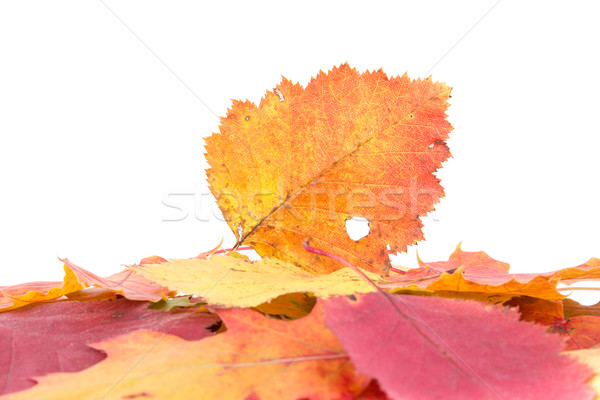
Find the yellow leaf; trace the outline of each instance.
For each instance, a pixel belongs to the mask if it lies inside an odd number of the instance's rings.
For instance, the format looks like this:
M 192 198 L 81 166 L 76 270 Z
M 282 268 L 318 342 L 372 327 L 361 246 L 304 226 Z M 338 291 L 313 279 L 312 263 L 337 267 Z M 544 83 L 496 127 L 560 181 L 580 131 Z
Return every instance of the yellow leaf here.
M 53 300 L 86 287 L 78 279 L 76 274 L 65 264 L 64 267 L 65 274 L 63 282 L 36 282 L 23 284 L 10 287 L 0 287 L 0 312 L 8 311 L 38 302 Z
M 215 255 L 204 260 L 198 259 L 180 259 L 158 264 L 146 264 L 142 267 L 138 266 L 129 266 L 131 270 L 149 280 L 179 292 L 200 296 L 210 304 L 218 304 L 230 307 L 249 307 L 256 306 L 286 293 L 309 292 L 319 297 L 371 292 L 376 290 L 348 267 L 321 276 L 298 268 L 294 264 L 276 259 L 267 259 L 251 262 L 229 256 Z M 376 283 L 379 278 L 376 274 L 366 273 Z

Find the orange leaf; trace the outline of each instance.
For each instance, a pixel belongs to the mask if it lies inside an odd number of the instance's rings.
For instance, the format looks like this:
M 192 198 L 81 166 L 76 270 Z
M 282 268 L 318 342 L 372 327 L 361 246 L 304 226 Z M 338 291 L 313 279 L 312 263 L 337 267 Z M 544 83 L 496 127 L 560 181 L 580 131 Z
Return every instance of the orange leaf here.
M 318 273 L 332 272 L 343 266 L 336 261 L 303 251 L 302 242 L 309 237 L 312 246 L 340 256 L 360 268 L 386 275 L 390 265 L 388 254 L 406 250 L 407 246 L 423 238 L 420 217 L 430 212 L 444 192 L 438 180 L 433 174 L 450 155 L 445 142 L 451 129 L 445 114 L 451 89 L 430 79 L 411 81 L 407 76 L 388 78 L 383 71 L 360 73 L 344 64 L 326 73 L 321 72 L 304 88 L 285 79 L 264 97 L 258 106 L 250 102 L 235 101 L 225 118 L 221 119 L 220 132 L 206 139 L 207 160 L 211 167 L 207 172 L 209 183 L 227 222 L 238 239 L 237 245 L 250 244 L 262 256 L 278 257 Z M 370 234 L 356 242 L 346 232 L 346 221 L 354 217 L 369 219 Z
M 106 291 L 119 294 L 131 300 L 157 301 L 169 298 L 177 293 L 150 281 L 129 269 L 105 278 L 102 278 L 74 264 L 68 260 L 63 259 L 65 274 L 63 282 L 35 282 L 6 287 L 0 287 L 0 312 L 8 311 L 34 303 L 54 300 L 66 295 L 75 300 L 96 300 L 107 298 Z M 94 286 L 105 290 L 104 292 L 84 293 L 78 291 L 90 286 Z
M 505 302 L 516 296 L 528 296 L 552 301 L 564 299 L 566 297 L 557 290 L 558 283 L 569 283 L 600 278 L 600 259 L 592 258 L 586 263 L 578 266 L 540 274 L 533 273 L 509 274 L 509 264 L 495 260 L 482 252 L 463 252 L 459 245 L 448 261 L 436 262 L 424 262 L 419 259 L 420 268 L 409 270 L 405 275 L 390 277 L 396 283 L 387 283 L 380 286 L 392 289 L 397 292 L 404 288 L 416 287 L 432 291 L 441 296 L 458 297 L 465 297 L 499 303 Z
M 600 343 L 600 316 L 583 315 L 585 316 L 578 316 L 562 322 L 550 327 L 548 331 L 565 335 L 568 339 L 565 350 L 572 350 L 590 348 Z
M 138 331 L 93 346 L 109 354 L 106 359 L 80 373 L 57 373 L 39 378 L 39 384 L 31 389 L 8 396 L 6 400 L 52 398 L 81 399 L 102 398 L 108 394 L 107 398 L 202 399 L 292 399 L 309 398 L 314 400 L 352 398 L 367 387 L 371 379 L 356 372 L 336 337 L 325 327 L 323 306 L 319 302 L 306 318 L 292 321 L 273 320 L 255 311 L 241 309 L 219 310 L 219 314 L 227 328 L 226 332 L 198 341 L 185 341 L 176 336 L 149 331 Z

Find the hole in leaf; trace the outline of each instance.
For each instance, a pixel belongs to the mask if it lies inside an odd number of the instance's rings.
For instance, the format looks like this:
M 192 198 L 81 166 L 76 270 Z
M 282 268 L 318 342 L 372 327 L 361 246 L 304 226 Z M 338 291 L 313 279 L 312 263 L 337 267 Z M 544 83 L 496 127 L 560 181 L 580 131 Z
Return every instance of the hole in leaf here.
M 369 220 L 365 218 L 361 217 L 357 217 L 355 216 L 350 219 L 346 220 L 346 230 L 349 236 L 352 240 L 357 241 L 367 236 L 370 231 Z
M 245 119 L 247 121 L 251 120 L 250 119 L 250 116 L 246 116 Z
M 209 331 L 214 333 L 221 329 L 222 325 L 222 321 L 218 321 L 207 327 L 205 328 Z

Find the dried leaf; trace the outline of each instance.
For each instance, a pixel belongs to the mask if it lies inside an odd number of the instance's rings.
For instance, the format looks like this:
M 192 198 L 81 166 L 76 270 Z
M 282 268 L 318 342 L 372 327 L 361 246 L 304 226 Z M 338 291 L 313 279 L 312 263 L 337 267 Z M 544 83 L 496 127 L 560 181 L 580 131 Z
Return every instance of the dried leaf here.
M 96 349 L 91 348 L 87 344 L 109 339 L 131 332 L 143 329 L 149 329 L 178 336 L 188 340 L 198 340 L 211 334 L 205 328 L 218 322 L 218 318 L 211 314 L 182 311 L 176 313 L 148 310 L 148 302 L 134 301 L 120 299 L 115 301 L 85 302 L 63 301 L 45 304 L 41 304 L 7 313 L 0 314 L 0 394 L 5 394 L 31 387 L 35 384 L 30 378 L 54 372 L 70 372 L 83 370 L 97 363 L 105 358 L 105 354 Z
M 79 282 L 74 272 L 66 265 L 64 266 L 65 276 L 62 282 L 36 282 L 28 283 L 6 287 L 0 287 L 0 312 L 8 311 L 29 305 L 29 304 L 56 299 L 70 293 L 83 289 L 85 286 Z
M 565 350 L 573 350 L 589 348 L 600 344 L 600 316 L 577 316 L 565 321 L 558 322 L 549 328 L 549 332 L 558 333 L 564 335 L 568 338 Z
M 102 278 L 74 264 L 68 260 L 63 259 L 65 275 L 63 282 L 38 282 L 28 283 L 7 287 L 0 287 L 0 312 L 8 311 L 28 305 L 57 299 L 63 296 L 71 295 L 76 301 L 79 297 L 83 300 L 95 300 L 108 297 L 106 292 L 83 293 L 73 294 L 82 289 L 93 286 L 119 294 L 131 300 L 156 301 L 168 298 L 176 294 L 128 270 L 112 275 L 106 278 Z
M 310 313 L 315 305 L 317 300 L 315 297 L 306 293 L 289 293 L 277 297 L 270 301 L 261 304 L 253 308 L 256 310 L 263 313 L 288 319 L 296 319 L 304 317 Z
M 254 399 L 269 400 L 310 398 L 315 399 L 352 398 L 370 384 L 370 379 L 355 372 L 337 339 L 324 325 L 322 306 L 318 304 L 307 318 L 291 321 L 274 320 L 254 311 L 240 309 L 222 310 L 218 312 L 227 327 L 227 331 L 214 337 L 189 342 L 174 336 L 148 331 L 140 331 L 97 344 L 96 348 L 109 354 L 106 359 L 82 372 L 53 374 L 39 379 L 40 384 L 30 390 L 7 396 L 6 400 L 53 398 L 84 399 L 98 399 L 110 393 L 110 398 L 121 399 L 144 397 L 160 399 Z M 135 362 L 143 357 L 143 362 Z
M 423 238 L 420 217 L 430 212 L 444 192 L 434 173 L 450 155 L 445 142 L 452 127 L 445 119 L 451 88 L 428 79 L 411 81 L 407 76 L 388 78 L 383 71 L 360 73 L 344 64 L 326 73 L 320 73 L 304 88 L 285 79 L 265 95 L 258 106 L 250 102 L 235 101 L 225 118 L 221 118 L 220 132 L 206 139 L 206 158 L 211 167 L 207 172 L 209 183 L 226 220 L 238 239 L 237 245 L 251 245 L 262 256 L 280 258 L 315 272 L 328 273 L 343 267 L 334 260 L 305 252 L 301 244 L 307 237 L 315 247 L 343 257 L 358 267 L 380 274 L 387 274 L 390 263 L 388 254 L 397 252 Z M 358 241 L 351 240 L 346 231 L 346 221 L 356 216 L 369 219 L 370 234 Z
M 594 370 L 594 376 L 588 383 L 591 388 L 595 391 L 596 398 L 600 398 L 600 348 L 595 348 L 593 349 L 588 349 L 582 350 L 570 351 L 563 353 L 575 358 L 580 362 L 587 365 Z
M 177 294 L 169 290 L 165 287 L 160 286 L 129 270 L 125 270 L 106 278 L 102 278 L 74 264 L 68 260 L 64 259 L 65 266 L 72 270 L 80 282 L 85 286 L 94 286 L 106 289 L 122 295 L 131 300 L 151 301 L 154 302 L 161 300 L 165 300 Z
M 230 256 L 214 255 L 205 260 L 195 259 L 181 259 L 159 264 L 146 264 L 142 267 L 138 266 L 129 266 L 131 270 L 152 281 L 178 292 L 200 296 L 209 304 L 217 304 L 230 307 L 253 307 L 287 293 L 310 292 L 316 296 L 324 298 L 335 295 L 370 292 L 374 290 L 372 286 L 347 267 L 326 275 L 318 275 L 298 268 L 292 264 L 278 259 L 266 259 L 250 262 Z M 372 273 L 368 274 L 374 281 L 378 281 L 378 276 Z
M 197 300 L 192 301 L 190 296 L 183 296 L 181 297 L 177 297 L 171 298 L 167 300 L 161 300 L 157 302 L 151 304 L 148 308 L 155 310 L 171 311 L 173 309 L 193 307 L 205 304 Z
M 518 313 L 505 308 L 486 306 L 478 302 L 426 297 L 371 293 L 350 298 L 345 297 L 333 298 L 325 303 L 327 325 L 338 337 L 358 371 L 377 379 L 383 390 L 392 398 L 425 399 L 482 399 L 486 398 L 509 399 L 593 399 L 593 394 L 585 384 L 591 373 L 586 368 L 559 354 L 563 347 L 563 340 L 558 336 L 546 334 L 544 327 L 518 321 Z
M 463 252 L 459 245 L 448 261 L 430 263 L 426 263 L 419 260 L 421 267 L 407 272 L 405 275 L 390 277 L 396 283 L 387 283 L 382 286 L 397 292 L 402 291 L 406 288 L 414 287 L 431 291 L 440 296 L 467 298 L 491 302 L 499 304 L 518 296 L 528 296 L 548 300 L 561 300 L 566 297 L 557 290 L 558 283 L 571 283 L 579 281 L 597 279 L 600 275 L 600 259 L 592 258 L 586 263 L 579 266 L 541 274 L 531 273 L 512 274 L 508 272 L 509 265 L 493 259 L 482 252 Z

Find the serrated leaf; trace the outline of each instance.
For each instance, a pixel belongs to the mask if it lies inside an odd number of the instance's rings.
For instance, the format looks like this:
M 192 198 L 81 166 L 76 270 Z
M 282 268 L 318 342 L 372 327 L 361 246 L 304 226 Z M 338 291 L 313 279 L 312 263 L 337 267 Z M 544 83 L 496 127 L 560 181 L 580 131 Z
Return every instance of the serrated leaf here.
M 317 273 L 328 273 L 343 267 L 337 261 L 308 253 L 301 247 L 304 240 L 309 237 L 313 246 L 345 258 L 359 268 L 386 275 L 390 264 L 388 254 L 397 252 L 423 238 L 420 217 L 430 212 L 444 192 L 434 173 L 450 155 L 445 142 L 452 128 L 445 118 L 451 89 L 444 84 L 425 79 L 411 80 L 406 76 L 388 78 L 382 70 L 362 73 L 344 64 L 326 73 L 321 72 L 304 88 L 285 79 L 262 98 L 258 106 L 250 102 L 235 101 L 225 117 L 221 119 L 220 131 L 206 139 L 206 158 L 211 167 L 207 172 L 210 187 L 227 222 L 238 239 L 237 245 L 250 245 L 262 256 L 280 258 Z M 357 241 L 352 240 L 346 232 L 346 221 L 360 216 L 369 220 L 370 234 Z

